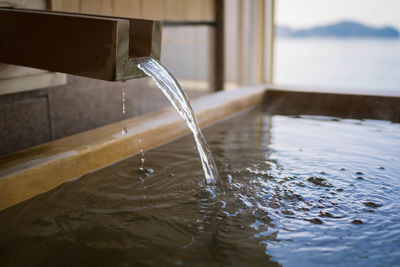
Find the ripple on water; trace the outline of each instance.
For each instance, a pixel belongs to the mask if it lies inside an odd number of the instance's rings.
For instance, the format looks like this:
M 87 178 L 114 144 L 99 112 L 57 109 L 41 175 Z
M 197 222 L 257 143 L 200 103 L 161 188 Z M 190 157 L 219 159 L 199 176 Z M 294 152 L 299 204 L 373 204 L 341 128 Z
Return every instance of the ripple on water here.
M 253 111 L 206 129 L 204 133 L 210 144 L 223 180 L 223 186 L 207 185 L 192 138 L 187 137 L 157 148 L 146 153 L 146 171 L 140 171 L 140 155 L 126 160 L 45 193 L 0 213 L 0 265 L 23 265 L 28 259 L 31 265 L 57 265 L 71 263 L 78 265 L 198 265 L 305 266 L 309 265 L 396 266 L 400 260 L 400 208 L 398 204 L 400 192 L 400 170 L 396 164 L 400 157 L 400 147 L 396 146 L 400 132 L 400 125 L 387 122 L 378 122 L 381 131 L 377 131 L 373 121 L 342 120 L 328 117 L 271 116 L 260 111 Z

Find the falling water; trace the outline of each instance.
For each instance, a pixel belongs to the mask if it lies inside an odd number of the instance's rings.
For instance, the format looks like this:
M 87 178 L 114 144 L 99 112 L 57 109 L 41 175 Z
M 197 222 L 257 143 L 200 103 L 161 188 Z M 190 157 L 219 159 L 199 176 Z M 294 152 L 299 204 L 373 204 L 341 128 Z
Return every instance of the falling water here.
M 145 168 L 144 164 L 145 160 L 145 156 L 142 147 L 140 147 L 141 161 L 141 167 L 138 169 L 142 172 L 147 176 L 153 174 L 154 170 L 152 169 Z M 125 118 L 127 112 L 126 103 L 126 92 L 125 88 L 122 88 L 122 114 Z M 125 127 L 123 127 L 121 131 L 122 135 L 126 135 L 128 133 L 128 129 Z M 142 140 L 138 138 L 138 141 L 141 145 Z
M 141 154 L 140 163 L 139 171 L 146 176 L 150 176 L 151 175 L 154 173 L 154 170 L 150 168 L 146 168 L 145 165 L 145 154 L 143 149 L 141 145 L 142 141 L 143 140 L 139 138 L 138 141 L 140 145 L 140 156 Z
M 124 117 L 126 114 L 126 95 L 125 88 L 123 88 L 122 91 L 122 113 Z M 125 127 L 123 127 L 121 131 L 124 136 L 127 132 L 127 128 Z
M 138 67 L 140 69 L 147 75 L 153 79 L 153 80 L 183 118 L 192 132 L 194 137 L 201 160 L 202 165 L 207 183 L 216 183 L 219 179 L 219 174 L 215 164 L 214 159 L 203 135 L 198 125 L 198 123 L 193 111 L 190 103 L 185 93 L 177 81 L 161 63 L 152 58 L 144 58 L 137 61 Z
M 145 164 L 144 152 L 142 148 L 140 148 L 141 158 L 141 165 L 139 169 L 141 171 L 145 171 L 144 162 Z M 141 139 L 138 140 L 140 144 L 142 141 Z

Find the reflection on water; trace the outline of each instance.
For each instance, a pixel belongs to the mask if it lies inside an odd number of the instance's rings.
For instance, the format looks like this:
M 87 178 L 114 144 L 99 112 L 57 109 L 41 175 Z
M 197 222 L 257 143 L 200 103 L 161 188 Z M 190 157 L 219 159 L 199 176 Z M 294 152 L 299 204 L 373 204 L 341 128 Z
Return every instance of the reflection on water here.
M 95 265 L 116 266 L 148 265 L 275 266 L 396 266 L 400 261 L 400 167 L 400 125 L 384 121 L 364 120 L 340 120 L 328 117 L 306 117 L 270 116 L 260 111 L 252 111 L 206 129 L 205 135 L 210 144 L 225 186 L 209 185 L 205 183 L 192 137 L 188 136 L 146 153 L 146 166 L 155 170 L 153 174 L 145 175 L 139 171 L 139 155 L 64 185 L 0 213 L 0 265 L 36 265 L 47 266 L 72 265 L 91 266 Z

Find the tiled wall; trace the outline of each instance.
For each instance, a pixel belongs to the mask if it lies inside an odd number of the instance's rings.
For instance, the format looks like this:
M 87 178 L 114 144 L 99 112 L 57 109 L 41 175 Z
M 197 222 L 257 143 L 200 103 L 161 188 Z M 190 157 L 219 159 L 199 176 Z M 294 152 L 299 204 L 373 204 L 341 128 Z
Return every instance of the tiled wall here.
M 41 91 L 36 91 L 0 96 L 0 155 L 6 154 L 50 140 L 50 135 L 48 111 L 47 90 L 39 90 Z
M 108 82 L 75 76 L 68 76 L 68 85 L 27 92 L 0 96 L 0 155 L 5 155 L 26 148 L 104 125 L 165 107 L 170 105 L 158 88 L 154 86 L 149 78 L 145 78 L 119 83 Z M 126 88 L 126 100 L 127 112 L 124 116 L 121 111 L 122 107 L 122 88 Z M 207 93 L 207 91 L 189 90 L 187 92 L 191 99 Z

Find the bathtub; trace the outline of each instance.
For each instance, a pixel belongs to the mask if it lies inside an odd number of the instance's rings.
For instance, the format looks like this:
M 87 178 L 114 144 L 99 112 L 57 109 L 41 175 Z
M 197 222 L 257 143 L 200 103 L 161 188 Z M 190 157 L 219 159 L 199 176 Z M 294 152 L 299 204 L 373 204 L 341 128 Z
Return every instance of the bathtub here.
M 129 119 L 34 147 L 0 158 L 0 210 L 4 209 L 34 196 L 52 189 L 67 181 L 74 179 L 137 154 L 141 148 L 145 151 L 169 142 L 190 132 L 173 107 Z M 261 85 L 250 87 L 243 87 L 232 90 L 220 92 L 195 100 L 192 104 L 201 126 L 207 126 L 242 111 L 262 105 L 270 114 L 293 114 L 324 115 L 360 119 L 367 118 L 387 120 L 400 122 L 400 94 L 395 92 L 375 91 L 334 90 L 324 89 L 315 90 L 306 88 L 302 89 L 267 85 Z M 127 127 L 128 134 L 122 134 L 121 129 Z

